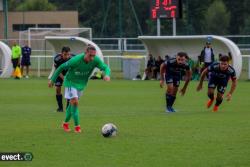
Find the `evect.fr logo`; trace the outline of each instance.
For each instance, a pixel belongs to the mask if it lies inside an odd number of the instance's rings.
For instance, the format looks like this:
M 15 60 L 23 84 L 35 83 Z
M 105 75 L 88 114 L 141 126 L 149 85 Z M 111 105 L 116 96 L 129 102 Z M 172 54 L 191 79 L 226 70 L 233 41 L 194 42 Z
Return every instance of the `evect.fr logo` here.
M 32 161 L 33 157 L 32 153 L 26 152 L 28 153 L 20 152 L 18 153 L 0 153 L 0 161 Z

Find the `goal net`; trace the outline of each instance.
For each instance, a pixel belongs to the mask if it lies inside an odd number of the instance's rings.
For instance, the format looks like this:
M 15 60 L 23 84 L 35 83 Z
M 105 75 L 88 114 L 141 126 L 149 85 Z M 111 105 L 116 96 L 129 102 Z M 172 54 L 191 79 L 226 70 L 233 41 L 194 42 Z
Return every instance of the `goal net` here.
M 25 31 L 21 31 L 19 34 L 19 42 L 21 46 L 26 44 L 26 43 L 32 48 L 33 54 L 44 54 L 45 48 L 48 52 L 51 46 L 45 46 L 45 36 L 63 36 L 82 37 L 91 40 L 92 40 L 92 29 L 90 28 L 29 28 L 29 29 Z M 38 53 L 41 52 L 43 53 Z
M 61 36 L 80 37 L 85 38 L 91 40 L 92 40 L 92 29 L 90 28 L 29 28 L 29 29 L 25 31 L 21 31 L 19 34 L 19 44 L 22 46 L 26 44 L 28 44 L 32 49 L 31 64 L 31 68 L 30 66 L 31 71 L 38 68 L 39 73 L 38 75 L 39 77 L 41 72 L 41 76 L 47 76 L 51 69 L 53 62 L 53 57 L 56 53 L 53 47 L 50 43 L 45 41 L 45 36 L 58 36 L 63 37 Z

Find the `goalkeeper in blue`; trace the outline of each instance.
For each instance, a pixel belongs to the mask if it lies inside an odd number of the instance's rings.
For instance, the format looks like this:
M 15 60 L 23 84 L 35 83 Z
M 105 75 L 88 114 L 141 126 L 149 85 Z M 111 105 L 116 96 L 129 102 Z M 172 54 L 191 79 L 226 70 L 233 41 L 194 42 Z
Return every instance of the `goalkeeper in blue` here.
M 103 71 L 104 71 L 105 75 L 104 77 L 104 81 L 110 81 L 110 68 L 104 63 L 101 60 L 97 55 L 96 57 L 96 50 L 94 46 L 90 45 L 88 45 L 85 53 L 80 54 L 75 56 L 68 61 L 59 66 L 51 78 L 51 79 L 48 84 L 49 87 L 53 87 L 54 84 L 59 75 L 61 74 L 63 70 L 69 70 L 64 78 L 65 96 L 65 98 L 70 100 L 70 103 L 66 110 L 66 117 L 62 126 L 65 132 L 70 132 L 69 123 L 72 116 L 74 120 L 75 130 L 76 133 L 80 133 L 81 131 L 79 119 L 79 112 L 78 107 L 79 103 L 79 99 L 82 94 L 82 93 L 86 87 L 91 74 L 96 67 Z

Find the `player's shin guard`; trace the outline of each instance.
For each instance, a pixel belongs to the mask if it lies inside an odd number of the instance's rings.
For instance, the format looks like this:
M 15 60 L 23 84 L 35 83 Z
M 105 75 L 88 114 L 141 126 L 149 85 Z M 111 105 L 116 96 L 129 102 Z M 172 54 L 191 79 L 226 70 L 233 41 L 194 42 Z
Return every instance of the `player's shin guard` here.
M 64 122 L 66 123 L 70 121 L 71 117 L 71 114 L 72 110 L 71 112 L 72 106 L 70 104 L 69 105 L 66 110 L 66 117 Z
M 176 99 L 176 96 L 172 96 L 171 99 L 171 105 L 172 107 Z
M 167 106 L 168 106 L 172 107 L 175 101 L 176 97 L 172 95 L 166 93 L 166 102 Z
M 218 98 L 216 98 L 216 102 L 215 106 L 218 106 L 222 103 L 223 99 L 223 98 L 216 97 Z
M 214 101 L 214 94 L 212 93 L 208 93 L 209 100 L 208 100 L 207 104 L 207 108 L 210 108 L 212 105 Z
M 59 109 L 63 109 L 62 98 L 62 94 L 58 95 L 56 95 L 56 98 L 58 106 Z
M 166 102 L 166 106 L 169 107 L 170 106 L 171 98 L 171 94 L 170 96 L 167 92 L 165 95 Z
M 66 109 L 67 109 L 70 103 L 70 101 L 71 100 L 67 99 Z
M 72 107 L 72 112 L 74 120 L 75 127 L 76 126 L 80 125 L 79 124 L 79 113 L 78 106 L 74 105 Z
M 215 100 L 214 99 L 214 94 L 212 93 L 208 93 L 208 96 L 211 101 Z
M 222 97 L 217 97 L 216 99 L 216 103 L 213 109 L 213 112 L 217 112 L 220 104 L 222 103 L 223 99 Z

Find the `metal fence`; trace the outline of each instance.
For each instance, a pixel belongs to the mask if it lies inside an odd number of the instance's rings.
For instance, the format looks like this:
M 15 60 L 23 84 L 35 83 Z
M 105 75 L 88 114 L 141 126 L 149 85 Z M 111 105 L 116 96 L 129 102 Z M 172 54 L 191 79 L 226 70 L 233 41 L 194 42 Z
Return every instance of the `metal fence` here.
M 45 77 L 49 76 L 51 70 L 53 65 L 53 57 L 55 56 L 48 55 L 50 56 L 38 55 L 35 55 L 31 56 L 31 68 L 32 75 L 39 77 Z M 123 72 L 123 59 L 127 57 L 125 56 L 115 55 L 109 56 L 105 55 L 107 56 L 104 56 L 104 62 L 111 68 L 113 75 L 114 73 L 114 78 L 122 78 Z M 139 70 L 141 75 L 143 74 L 145 67 L 146 60 L 146 56 L 137 56 L 137 58 L 140 62 Z
M 142 42 L 137 38 L 92 38 L 93 42 L 95 42 L 101 49 L 105 57 L 105 62 L 109 64 L 113 72 L 117 73 L 117 77 L 123 77 L 118 75 L 122 73 L 122 60 L 123 56 L 131 55 L 140 56 L 144 56 L 141 60 L 141 68 L 140 70 L 142 74 L 145 67 L 146 59 L 146 51 L 144 46 Z M 50 48 L 46 50 L 43 44 L 41 48 L 33 48 L 31 60 L 31 70 L 33 75 L 40 76 L 47 76 L 51 68 L 53 63 L 52 58 L 55 54 Z M 230 36 L 224 36 L 237 44 L 240 49 L 243 56 L 243 67 L 241 79 L 246 79 L 250 78 L 250 72 L 249 74 L 250 64 L 250 35 L 232 35 Z M 31 42 L 35 44 L 39 42 L 40 43 L 45 43 L 44 39 L 37 39 Z M 3 40 L 10 46 L 12 41 L 19 41 L 19 39 L 8 39 L 7 41 Z

